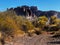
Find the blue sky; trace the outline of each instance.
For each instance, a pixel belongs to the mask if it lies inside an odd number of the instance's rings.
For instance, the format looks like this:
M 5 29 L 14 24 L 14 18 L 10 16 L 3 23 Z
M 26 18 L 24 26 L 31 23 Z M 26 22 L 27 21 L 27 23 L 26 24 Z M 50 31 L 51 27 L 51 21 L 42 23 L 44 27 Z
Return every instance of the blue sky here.
M 8 8 L 20 6 L 24 5 L 33 6 L 37 6 L 39 10 L 47 11 L 48 10 L 53 10 L 60 11 L 60 0 L 0 0 L 0 11 L 3 11 L 7 9 Z

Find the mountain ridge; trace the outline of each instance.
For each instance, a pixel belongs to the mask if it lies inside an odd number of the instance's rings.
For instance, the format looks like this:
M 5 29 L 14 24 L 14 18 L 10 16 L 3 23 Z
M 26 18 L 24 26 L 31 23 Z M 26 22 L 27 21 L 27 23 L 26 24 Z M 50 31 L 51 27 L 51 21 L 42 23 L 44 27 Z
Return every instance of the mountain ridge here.
M 60 17 L 60 12 L 52 10 L 48 11 L 44 11 L 38 10 L 37 6 L 29 6 L 31 7 L 24 5 L 22 6 L 21 6 L 14 8 L 7 9 L 7 11 L 9 11 L 13 10 L 17 15 L 26 16 L 33 16 L 31 17 L 37 16 L 37 17 L 45 15 L 46 17 L 50 17 L 54 15 L 56 15 L 59 19 Z

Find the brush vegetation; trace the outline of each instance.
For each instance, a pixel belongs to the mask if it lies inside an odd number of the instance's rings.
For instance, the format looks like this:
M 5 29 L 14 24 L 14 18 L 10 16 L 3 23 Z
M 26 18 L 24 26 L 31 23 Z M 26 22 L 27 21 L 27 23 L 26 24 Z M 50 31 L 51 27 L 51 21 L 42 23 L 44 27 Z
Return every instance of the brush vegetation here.
M 54 16 L 52 16 L 51 15 L 50 20 L 48 20 L 50 19 L 45 16 L 41 16 L 34 19 L 36 20 L 31 21 L 25 18 L 27 17 L 23 16 L 19 16 L 15 14 L 16 13 L 11 11 L 7 11 L 5 12 L 1 12 L 0 15 L 0 38 L 2 39 L 3 36 L 5 40 L 5 37 L 13 37 L 11 38 L 18 36 L 19 35 L 23 35 L 27 34 L 28 36 L 32 36 L 34 34 L 38 35 L 43 33 L 44 32 L 51 32 L 51 34 L 60 34 L 60 19 Z

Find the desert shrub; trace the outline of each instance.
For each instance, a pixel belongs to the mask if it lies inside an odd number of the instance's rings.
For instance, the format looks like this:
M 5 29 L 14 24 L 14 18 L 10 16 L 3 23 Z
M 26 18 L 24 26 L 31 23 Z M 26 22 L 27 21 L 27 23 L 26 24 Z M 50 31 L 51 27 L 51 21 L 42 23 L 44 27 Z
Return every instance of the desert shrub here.
M 39 27 L 44 27 L 46 24 L 48 20 L 48 18 L 46 16 L 42 16 L 38 18 L 38 21 Z
M 50 20 L 50 24 L 53 24 L 58 25 L 60 23 L 60 19 L 55 16 L 51 16 Z
M 51 16 L 50 21 L 49 30 L 52 31 L 58 31 L 60 28 L 59 24 L 60 26 L 60 19 L 55 16 Z
M 43 30 L 45 30 L 44 27 L 45 27 L 47 22 L 48 22 L 48 18 L 45 16 L 41 16 L 39 17 L 34 21 L 31 23 L 35 26 L 35 30 L 34 28 L 36 34 L 38 35 L 42 33 Z
M 1 31 L 8 35 L 8 36 L 12 36 L 16 34 L 20 33 L 20 34 L 24 32 L 22 31 L 21 31 L 15 22 L 16 21 L 12 18 L 8 16 L 5 17 L 5 19 L 3 15 L 3 19 L 1 16 L 0 19 L 0 31 Z
M 8 12 L 5 12 L 1 14 L 1 19 L 0 20 L 2 21 L 0 23 L 1 23 L 1 25 L 3 25 L 3 26 L 1 26 L 1 30 L 2 30 L 7 33 L 9 32 L 9 35 L 11 34 L 12 35 L 12 34 L 17 34 L 18 31 L 19 33 L 25 32 L 25 33 L 28 33 L 28 30 L 32 30 L 34 27 L 30 21 L 26 19 L 24 16 L 17 16 L 15 13 L 11 13 L 11 11 Z M 5 31 L 5 30 L 7 30 Z M 7 31 L 7 32 L 6 32 Z
M 33 23 L 31 22 L 24 17 L 20 16 L 17 16 L 15 20 L 19 28 L 25 32 L 27 32 L 29 30 L 33 29 L 35 27 L 31 24 Z

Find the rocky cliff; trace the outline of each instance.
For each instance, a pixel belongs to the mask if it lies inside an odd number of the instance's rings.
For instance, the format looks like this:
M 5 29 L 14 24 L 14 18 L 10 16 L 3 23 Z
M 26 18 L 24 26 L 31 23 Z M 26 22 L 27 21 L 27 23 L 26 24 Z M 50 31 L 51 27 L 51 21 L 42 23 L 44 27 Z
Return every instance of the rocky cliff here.
M 39 9 L 35 6 L 30 6 L 30 7 L 25 5 L 23 6 L 21 6 L 14 8 L 7 9 L 7 11 L 8 11 L 12 10 L 16 12 L 17 15 L 26 16 L 34 16 L 32 17 L 37 16 L 37 17 L 41 16 L 46 15 L 44 16 L 51 17 L 53 15 L 55 15 L 60 18 L 60 12 L 55 11 L 51 10 L 49 11 L 45 11 L 37 10 Z

